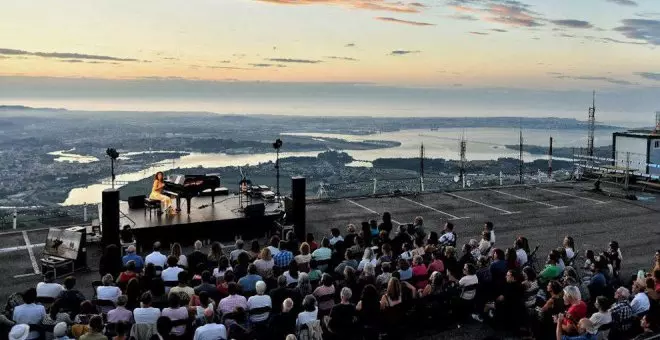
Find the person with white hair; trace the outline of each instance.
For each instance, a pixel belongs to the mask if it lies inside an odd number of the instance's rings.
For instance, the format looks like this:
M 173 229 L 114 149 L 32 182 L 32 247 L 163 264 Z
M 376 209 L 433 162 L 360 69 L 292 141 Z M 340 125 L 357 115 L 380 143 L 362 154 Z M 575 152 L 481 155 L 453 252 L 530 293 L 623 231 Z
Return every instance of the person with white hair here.
M 286 298 L 282 303 L 281 309 L 281 313 L 275 313 L 272 317 L 272 319 L 269 324 L 269 337 L 273 339 L 283 339 L 289 334 L 295 333 L 296 329 L 296 314 L 292 311 L 294 304 L 293 300 L 290 298 Z
M 629 290 L 624 287 L 619 287 L 616 291 L 614 295 L 615 302 L 609 310 L 612 320 L 612 326 L 610 334 L 612 335 L 624 333 L 629 330 L 632 324 L 630 319 L 634 318 L 633 312 L 629 302 L 630 294 Z
M 234 264 L 238 259 L 239 255 L 242 253 L 247 253 L 247 252 L 244 248 L 244 241 L 240 238 L 235 241 L 235 249 L 230 252 L 230 257 L 229 255 L 230 263 Z
M 206 254 L 202 250 L 203 244 L 200 240 L 196 240 L 194 244 L 194 251 L 187 255 L 188 268 L 196 274 L 202 274 L 197 272 L 197 268 L 199 264 L 207 265 L 208 258 Z
M 214 311 L 212 307 L 204 309 L 205 325 L 196 328 L 194 334 L 193 340 L 206 340 L 227 339 L 227 332 L 226 327 L 222 324 L 218 324 L 214 322 Z
M 350 288 L 344 287 L 340 292 L 341 303 L 334 305 L 329 316 L 324 317 L 324 322 L 329 332 L 337 336 L 348 336 L 353 330 L 354 321 L 357 315 L 356 309 L 355 305 L 351 304 L 350 300 L 352 296 L 352 292 Z
M 67 336 L 67 332 L 68 328 L 67 323 L 63 322 L 59 322 L 54 326 L 53 331 L 53 340 L 67 340 L 71 339 Z
M 114 285 L 114 280 L 112 274 L 105 274 L 102 279 L 102 286 L 97 287 L 96 291 L 97 299 L 102 300 L 108 300 L 116 303 L 118 298 L 122 293 L 120 289 Z
M 135 267 L 137 272 L 141 272 L 144 267 L 144 261 L 142 257 L 136 254 L 136 248 L 134 245 L 130 245 L 126 250 L 126 254 L 122 258 L 122 262 L 125 267 L 129 261 L 134 261 L 135 263 Z
M 357 270 L 359 271 L 363 271 L 364 267 L 367 263 L 371 263 L 374 267 L 377 265 L 377 259 L 373 251 L 370 247 L 366 247 L 364 251 L 362 259 L 359 263 L 358 266 Z
M 566 306 L 569 306 L 566 314 L 558 324 L 561 324 L 562 331 L 566 334 L 575 334 L 578 330 L 578 323 L 581 319 L 586 318 L 587 310 L 587 306 L 583 300 L 582 302 L 580 290 L 574 286 L 566 286 L 563 291 L 564 293 L 564 302 Z
M 645 282 L 637 280 L 632 284 L 632 289 L 634 296 L 630 304 L 632 309 L 633 315 L 637 316 L 644 313 L 648 312 L 650 308 L 650 301 L 645 291 L 646 287 Z
M 260 309 L 265 309 L 266 306 L 270 310 L 272 307 L 272 302 L 271 297 L 265 294 L 267 286 L 265 282 L 260 280 L 256 284 L 256 295 L 249 297 L 247 301 L 247 310 L 250 311 Z M 250 314 L 250 321 L 253 323 L 257 323 L 267 321 L 270 315 L 269 311 L 265 311 L 264 313 L 254 314 Z

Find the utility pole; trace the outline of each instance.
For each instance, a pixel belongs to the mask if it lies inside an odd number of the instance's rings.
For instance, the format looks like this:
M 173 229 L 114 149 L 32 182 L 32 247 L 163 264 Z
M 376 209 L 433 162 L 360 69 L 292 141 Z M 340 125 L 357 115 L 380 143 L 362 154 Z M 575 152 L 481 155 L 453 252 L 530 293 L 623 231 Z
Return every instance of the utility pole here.
M 553 137 L 550 137 L 549 140 L 548 162 L 548 178 L 551 179 L 552 177 L 552 167 L 553 147 Z
M 520 128 L 519 152 L 519 178 L 520 184 L 524 184 L 523 177 L 524 160 L 523 157 L 523 137 L 522 128 Z
M 589 109 L 588 122 L 588 143 L 587 148 L 588 156 L 593 157 L 594 155 L 594 143 L 595 121 L 595 115 L 596 111 L 595 100 L 595 91 L 593 91 L 593 100 L 592 105 Z
M 420 149 L 420 192 L 423 192 L 424 190 L 424 156 L 425 158 L 424 151 L 424 146 L 422 142 Z
M 459 145 L 460 147 L 460 175 L 459 173 L 460 180 L 462 184 L 462 187 L 465 188 L 466 181 L 465 174 L 465 166 L 467 161 L 466 158 L 466 148 L 467 142 L 465 139 L 465 135 L 463 134 Z

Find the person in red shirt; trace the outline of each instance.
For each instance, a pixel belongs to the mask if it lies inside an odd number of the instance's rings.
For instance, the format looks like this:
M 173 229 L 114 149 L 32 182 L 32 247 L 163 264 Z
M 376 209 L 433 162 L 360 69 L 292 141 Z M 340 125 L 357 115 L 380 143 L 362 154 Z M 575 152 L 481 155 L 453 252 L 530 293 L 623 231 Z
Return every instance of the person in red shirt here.
M 117 280 L 118 284 L 119 283 L 125 284 L 133 278 L 137 277 L 136 269 L 136 265 L 135 261 L 132 261 L 132 260 L 127 262 L 126 266 L 126 270 L 120 274 Z
M 310 252 L 312 252 L 315 250 L 319 248 L 319 246 L 317 242 L 315 242 L 314 237 L 312 233 L 307 233 L 306 238 L 306 242 L 309 244 L 310 248 Z
M 563 289 L 564 295 L 564 301 L 565 305 L 569 306 L 565 316 L 562 321 L 562 329 L 565 334 L 570 335 L 577 335 L 578 331 L 577 325 L 580 320 L 586 317 L 587 311 L 587 306 L 581 298 L 581 294 L 578 288 L 574 286 L 568 286 Z

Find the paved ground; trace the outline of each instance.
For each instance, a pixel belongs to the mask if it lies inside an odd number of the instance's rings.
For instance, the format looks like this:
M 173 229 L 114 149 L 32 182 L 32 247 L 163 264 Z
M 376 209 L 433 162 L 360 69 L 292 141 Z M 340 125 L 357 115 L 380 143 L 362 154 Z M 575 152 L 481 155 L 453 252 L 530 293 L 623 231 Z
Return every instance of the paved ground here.
M 660 230 L 657 226 L 660 215 L 660 204 L 652 194 L 643 194 L 651 199 L 647 201 L 633 201 L 622 198 L 620 189 L 608 187 L 603 188 L 613 194 L 591 192 L 589 183 L 563 183 L 552 185 L 509 187 L 394 197 L 342 199 L 334 201 L 310 202 L 307 207 L 308 231 L 313 232 L 319 240 L 332 227 L 340 227 L 343 231 L 349 222 L 358 225 L 361 221 L 376 218 L 385 211 L 389 211 L 397 223 L 411 223 L 416 216 L 423 216 L 427 230 L 440 232 L 446 220 L 453 222 L 461 244 L 472 238 L 479 240 L 484 221 L 492 221 L 495 225 L 497 244 L 501 247 L 508 247 L 518 235 L 525 235 L 530 241 L 530 246 L 540 245 L 541 258 L 551 249 L 560 245 L 564 236 L 571 235 L 575 240 L 577 250 L 594 249 L 605 249 L 609 241 L 618 240 L 623 252 L 625 269 L 631 273 L 639 269 L 648 269 L 652 264 L 654 252 L 660 245 Z M 2 271 L 0 291 L 0 303 L 4 303 L 8 294 L 34 286 L 40 279 L 39 271 L 35 261 L 39 260 L 48 230 L 0 233 L 0 260 Z M 92 273 L 80 273 L 76 275 L 84 293 L 91 294 L 91 281 L 99 278 L 96 270 L 100 256 L 98 246 L 89 245 L 88 252 Z M 457 334 L 442 334 L 459 339 L 465 332 L 464 328 Z

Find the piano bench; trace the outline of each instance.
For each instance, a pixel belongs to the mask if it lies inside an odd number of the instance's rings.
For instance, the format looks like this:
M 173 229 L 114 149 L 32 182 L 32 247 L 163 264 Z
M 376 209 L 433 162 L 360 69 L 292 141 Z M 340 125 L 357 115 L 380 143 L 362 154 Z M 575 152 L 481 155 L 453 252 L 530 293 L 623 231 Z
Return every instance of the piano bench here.
M 147 211 L 149 211 L 150 218 L 152 214 L 152 210 L 156 210 L 158 214 L 159 213 L 161 212 L 161 201 L 159 200 L 155 200 L 147 198 L 146 197 L 144 201 L 145 211 L 145 216 Z

